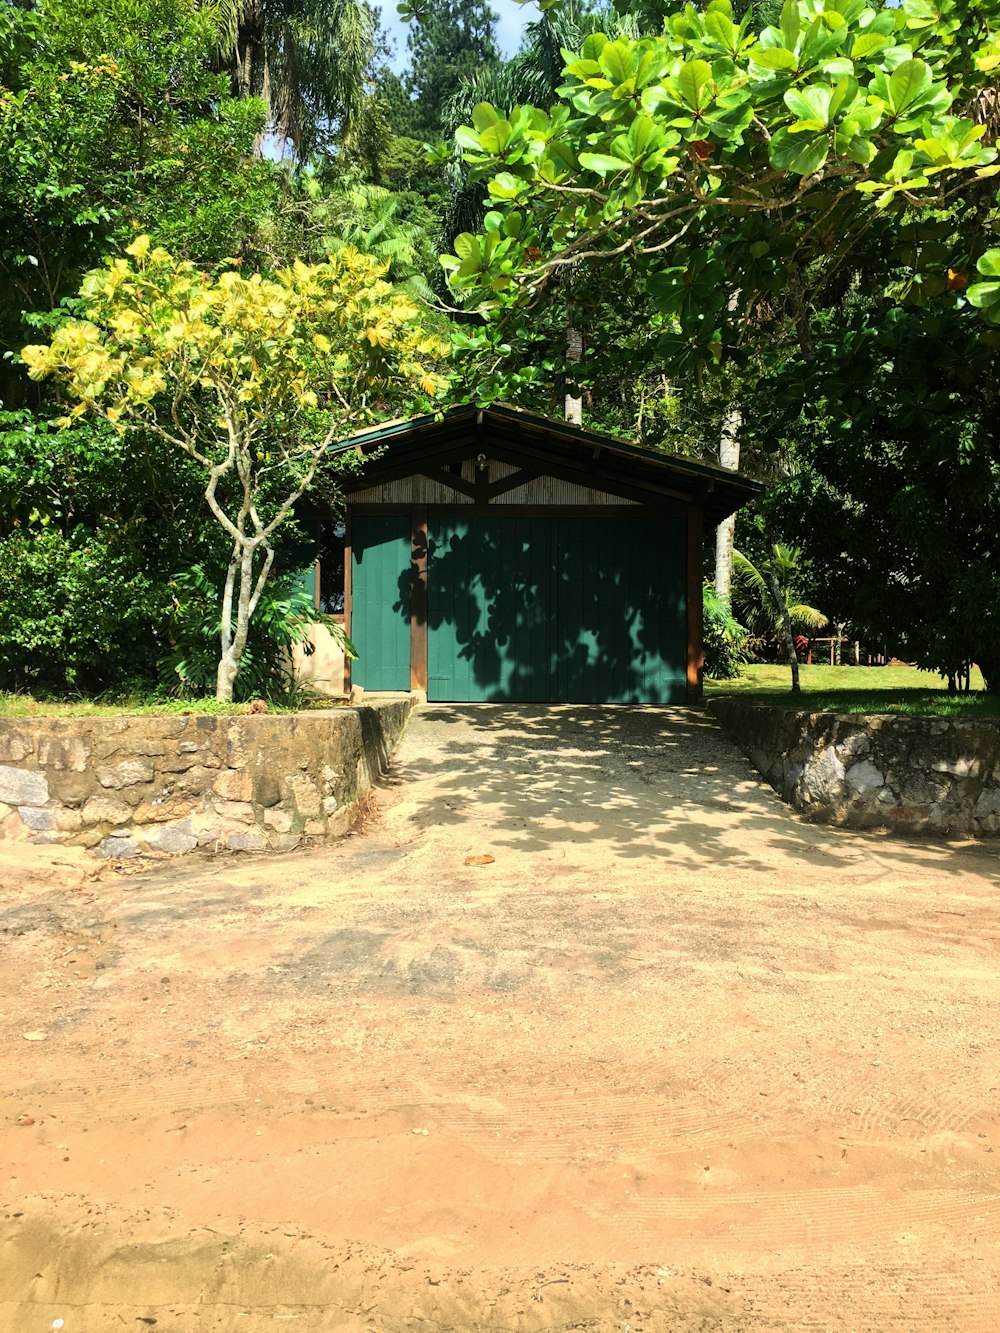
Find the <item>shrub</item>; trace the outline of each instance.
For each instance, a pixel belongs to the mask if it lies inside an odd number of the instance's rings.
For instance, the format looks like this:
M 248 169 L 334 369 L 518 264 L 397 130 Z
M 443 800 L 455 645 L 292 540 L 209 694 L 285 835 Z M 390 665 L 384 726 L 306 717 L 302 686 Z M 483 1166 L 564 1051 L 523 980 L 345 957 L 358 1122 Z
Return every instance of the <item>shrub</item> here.
M 731 679 L 739 676 L 749 660 L 748 632 L 736 619 L 727 600 L 720 597 L 711 583 L 706 582 L 703 587 L 703 633 L 706 675 L 715 679 Z

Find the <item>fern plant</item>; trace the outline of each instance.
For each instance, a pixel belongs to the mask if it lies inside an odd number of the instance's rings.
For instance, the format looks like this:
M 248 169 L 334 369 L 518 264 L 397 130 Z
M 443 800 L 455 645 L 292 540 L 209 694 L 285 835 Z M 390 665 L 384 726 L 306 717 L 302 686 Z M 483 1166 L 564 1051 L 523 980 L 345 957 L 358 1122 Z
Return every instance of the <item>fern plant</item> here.
M 290 574 L 269 579 L 259 602 L 234 686 L 234 701 L 261 698 L 284 703 L 297 692 L 292 650 L 299 646 L 308 657 L 315 650 L 310 640 L 310 627 L 320 624 L 329 631 L 352 661 L 359 655 L 339 622 L 317 610 L 312 595 Z M 170 650 L 159 662 L 161 683 L 172 695 L 197 697 L 214 693 L 218 661 L 219 624 L 218 599 L 218 577 L 199 564 L 175 574 L 171 582 L 174 601 Z

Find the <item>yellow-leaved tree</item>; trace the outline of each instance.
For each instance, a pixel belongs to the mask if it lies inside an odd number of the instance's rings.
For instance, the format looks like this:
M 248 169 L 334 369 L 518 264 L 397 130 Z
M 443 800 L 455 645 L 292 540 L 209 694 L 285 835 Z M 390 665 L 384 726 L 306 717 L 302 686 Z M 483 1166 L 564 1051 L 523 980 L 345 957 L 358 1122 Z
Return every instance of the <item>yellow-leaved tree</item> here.
M 275 558 L 271 538 L 323 467 L 326 477 L 331 446 L 371 421 L 429 407 L 447 385 L 440 368 L 448 346 L 429 329 L 419 307 L 384 280 L 384 263 L 349 249 L 316 266 L 297 262 L 271 276 L 243 275 L 234 266 L 213 276 L 151 244 L 141 235 L 125 252 L 85 278 L 77 308 L 80 316 L 61 324 L 48 344 L 25 347 L 21 354 L 33 379 L 53 376 L 75 401 L 70 416 L 94 412 L 120 431 L 143 431 L 193 458 L 205 471 L 205 500 L 232 543 L 222 596 L 216 699 L 231 700 L 250 624 Z

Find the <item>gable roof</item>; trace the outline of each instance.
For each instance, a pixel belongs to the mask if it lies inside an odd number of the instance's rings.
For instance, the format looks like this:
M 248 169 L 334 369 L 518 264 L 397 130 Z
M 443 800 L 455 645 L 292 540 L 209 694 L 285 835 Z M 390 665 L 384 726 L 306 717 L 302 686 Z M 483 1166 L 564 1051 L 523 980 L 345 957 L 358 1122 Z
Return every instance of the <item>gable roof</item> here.
M 738 473 L 627 443 L 607 433 L 586 429 L 502 402 L 484 409 L 469 404 L 452 408 L 443 413 L 390 422 L 352 436 L 332 450 L 377 454 L 358 476 L 344 477 L 343 487 L 348 499 L 352 492 L 484 452 L 491 457 L 506 457 L 544 473 L 548 467 L 591 488 L 630 496 L 651 503 L 669 500 L 703 504 L 706 521 L 714 525 L 765 490 L 764 485 Z

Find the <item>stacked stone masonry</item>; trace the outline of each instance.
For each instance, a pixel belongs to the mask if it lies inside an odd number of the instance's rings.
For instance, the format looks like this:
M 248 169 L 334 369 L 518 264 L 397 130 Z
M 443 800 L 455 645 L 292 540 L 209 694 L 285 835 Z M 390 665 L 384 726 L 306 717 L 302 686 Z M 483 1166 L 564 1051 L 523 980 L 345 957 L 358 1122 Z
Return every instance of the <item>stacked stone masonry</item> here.
M 886 828 L 903 833 L 927 833 L 951 836 L 994 835 L 1000 832 L 1000 721 L 812 713 L 733 699 L 715 699 L 707 705 L 755 767 L 784 799 L 811 820 L 859 828 Z
M 301 714 L 129 716 L 110 718 L 0 718 L 0 837 L 27 836 L 31 841 L 83 845 L 103 857 L 124 858 L 146 853 L 177 854 L 201 849 L 237 851 L 289 850 L 304 841 L 345 833 L 355 816 L 357 800 L 384 770 L 408 720 L 413 701 L 407 697 Z

